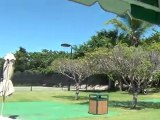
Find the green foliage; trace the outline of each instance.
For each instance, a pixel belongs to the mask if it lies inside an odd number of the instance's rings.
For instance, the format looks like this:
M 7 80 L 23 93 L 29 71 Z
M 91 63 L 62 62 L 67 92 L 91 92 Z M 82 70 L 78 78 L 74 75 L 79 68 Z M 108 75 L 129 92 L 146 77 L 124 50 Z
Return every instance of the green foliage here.
M 66 54 L 63 52 L 51 51 L 45 49 L 43 50 L 41 51 L 43 52 L 39 52 L 29 53 L 30 57 L 30 66 L 31 70 L 37 70 L 42 73 L 45 74 L 50 74 L 54 71 L 51 71 L 51 69 L 49 67 L 54 60 L 62 57 L 66 57 Z
M 29 69 L 29 57 L 28 53 L 25 48 L 21 47 L 20 47 L 18 51 L 16 51 L 15 55 L 16 59 L 15 64 L 15 71 L 21 71 L 22 72 Z
M 155 43 L 159 43 L 160 41 L 160 32 L 156 31 L 154 31 L 156 32 L 149 37 L 143 41 L 145 43 L 149 45 Z
M 91 48 L 89 49 L 93 49 L 101 47 L 111 47 L 116 44 L 116 40 L 118 36 L 118 34 L 116 30 L 112 31 L 108 31 L 108 32 L 104 30 L 101 30 L 103 31 L 97 32 L 97 34 L 91 37 L 91 40 L 87 42 L 87 45 Z
M 106 50 L 108 49 L 99 50 L 90 54 L 89 58 L 91 62 L 94 69 L 94 73 L 103 74 L 107 74 L 110 79 L 115 80 L 116 80 L 117 77 L 119 82 L 121 78 L 121 82 L 125 83 L 126 84 L 130 87 L 133 94 L 133 106 L 136 106 L 137 101 L 136 103 L 138 93 L 144 88 L 147 88 L 149 83 L 154 82 L 153 77 L 155 73 L 159 73 L 160 71 L 160 53 L 156 51 L 154 50 L 156 49 L 145 49 L 142 47 L 141 46 L 137 47 L 132 47 L 134 46 L 129 47 L 125 44 L 117 44 L 114 48 L 110 49 Z
M 0 58 L 0 68 L 2 68 L 3 67 L 4 59 Z
M 79 60 L 75 59 L 74 60 L 72 59 L 58 59 L 54 61 L 53 60 L 51 67 L 50 65 L 51 70 L 56 71 L 54 72 L 58 72 L 70 78 L 76 82 L 77 83 L 81 83 L 84 79 L 92 74 L 90 67 L 90 65 L 88 61 L 86 60 L 88 59 L 77 59 Z
M 28 53 L 25 48 L 19 47 L 21 48 L 17 51 L 16 51 L 15 55 L 16 59 L 15 66 L 15 71 L 18 71 L 23 72 L 28 70 L 30 71 L 34 71 L 32 72 L 36 71 L 39 72 L 43 74 L 50 74 L 54 71 L 51 71 L 49 67 L 53 60 L 54 61 L 55 59 L 68 57 L 68 54 L 64 53 L 66 52 L 62 52 L 47 50 L 45 49 L 40 52 L 32 52 Z
M 128 41 L 129 39 L 128 43 L 126 40 L 126 42 L 130 45 L 138 46 L 140 43 L 140 38 L 148 28 L 150 28 L 152 25 L 148 23 L 140 21 L 141 20 L 133 19 L 132 17 L 132 19 L 128 16 L 127 15 L 125 19 L 117 19 L 119 18 L 112 19 L 106 22 L 106 24 L 112 24 L 117 28 L 121 30 L 119 30 L 120 34 L 121 32 L 127 35 L 125 36 L 128 36 Z M 132 42 L 129 42 L 130 41 Z
M 81 45 L 77 46 L 74 47 L 75 55 L 74 53 L 75 57 L 76 58 L 84 56 L 86 56 L 84 55 L 88 52 L 92 52 L 96 50 L 98 48 L 104 47 L 109 48 L 111 48 L 116 45 L 119 41 L 118 42 L 118 38 L 122 39 L 125 36 L 122 34 L 118 35 L 118 31 L 117 30 L 105 31 L 107 30 L 102 30 L 98 32 L 97 33 L 97 34 L 92 36 L 90 40 L 85 43 Z
M 2 78 L 3 69 L 4 59 L 0 58 L 0 78 Z

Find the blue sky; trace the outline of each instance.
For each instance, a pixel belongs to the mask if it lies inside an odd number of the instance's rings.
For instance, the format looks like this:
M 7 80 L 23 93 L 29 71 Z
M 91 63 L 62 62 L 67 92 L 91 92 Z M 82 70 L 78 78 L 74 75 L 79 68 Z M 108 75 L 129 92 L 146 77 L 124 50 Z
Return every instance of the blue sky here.
M 84 6 L 67 0 L 0 0 L 0 43 L 0 57 L 3 57 L 6 53 L 10 52 L 14 53 L 18 50 L 20 46 L 25 48 L 28 52 L 41 51 L 42 49 L 57 50 L 65 50 L 70 48 L 63 48 L 59 45 L 62 43 L 69 43 L 73 45 L 78 45 L 83 43 L 90 39 L 90 37 L 98 31 L 102 29 L 106 29 L 108 27 L 104 25 L 105 21 L 114 17 L 115 15 L 108 13 L 104 12 L 97 4 L 91 7 Z
M 10 52 L 14 53 L 18 50 L 20 46 L 25 48 L 29 52 L 35 52 L 43 50 L 41 49 L 56 50 L 58 51 L 63 50 L 69 50 L 69 48 L 65 48 L 61 47 L 61 43 L 69 43 L 73 45 L 78 45 L 83 43 L 89 40 L 91 36 L 95 34 L 98 31 L 104 29 L 110 29 L 110 26 L 103 25 L 106 21 L 115 17 L 117 15 L 103 11 L 97 4 L 91 7 L 84 6 L 67 0 L 0 0 L 0 53 L 0 57 L 3 57 L 6 53 Z

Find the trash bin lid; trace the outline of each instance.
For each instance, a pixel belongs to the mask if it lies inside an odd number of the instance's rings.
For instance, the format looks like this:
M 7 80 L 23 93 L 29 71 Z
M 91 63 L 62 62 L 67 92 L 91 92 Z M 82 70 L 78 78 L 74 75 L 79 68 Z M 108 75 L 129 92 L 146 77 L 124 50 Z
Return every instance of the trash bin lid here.
M 89 97 L 90 100 L 96 100 L 101 101 L 108 100 L 109 96 L 106 94 L 101 94 L 97 93 L 99 94 L 90 94 Z

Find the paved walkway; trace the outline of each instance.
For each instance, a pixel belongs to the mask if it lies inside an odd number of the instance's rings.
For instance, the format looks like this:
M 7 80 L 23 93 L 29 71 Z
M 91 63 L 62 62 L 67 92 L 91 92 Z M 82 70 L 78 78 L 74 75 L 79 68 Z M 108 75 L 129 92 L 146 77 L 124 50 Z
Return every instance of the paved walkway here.
M 37 86 L 33 86 L 32 89 L 32 90 L 36 91 L 43 90 L 49 91 L 47 90 L 61 90 L 61 88 L 55 87 L 47 87 Z M 23 87 L 25 86 L 19 87 L 15 87 L 17 86 L 14 87 L 16 91 L 23 91 L 21 90 L 26 91 L 30 91 L 31 89 L 31 87 L 29 86 Z

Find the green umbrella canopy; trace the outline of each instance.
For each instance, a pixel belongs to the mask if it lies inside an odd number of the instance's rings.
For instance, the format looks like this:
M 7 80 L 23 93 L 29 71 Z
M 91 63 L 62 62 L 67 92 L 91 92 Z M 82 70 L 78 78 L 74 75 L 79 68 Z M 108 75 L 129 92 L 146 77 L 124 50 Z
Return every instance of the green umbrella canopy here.
M 124 16 L 126 14 L 130 14 L 131 16 L 136 18 L 142 20 L 152 23 L 156 24 L 160 24 L 160 7 L 159 9 L 160 4 L 160 0 L 69 0 L 71 1 L 86 5 L 86 6 L 90 6 L 98 2 L 101 7 L 103 10 L 111 12 L 116 14 L 120 16 Z

